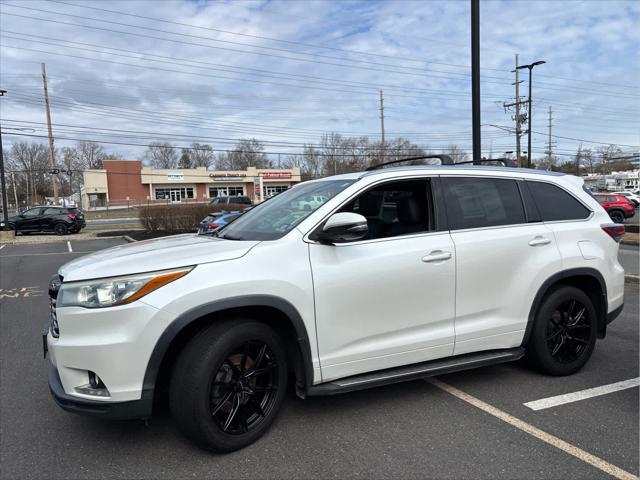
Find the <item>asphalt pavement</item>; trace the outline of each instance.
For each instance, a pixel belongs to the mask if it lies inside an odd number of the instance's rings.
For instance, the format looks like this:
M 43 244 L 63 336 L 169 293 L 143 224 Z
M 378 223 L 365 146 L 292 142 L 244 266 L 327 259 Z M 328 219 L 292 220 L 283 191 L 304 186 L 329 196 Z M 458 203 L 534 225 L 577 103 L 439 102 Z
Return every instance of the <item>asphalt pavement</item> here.
M 229 455 L 216 455 L 202 451 L 183 438 L 166 412 L 161 411 L 147 424 L 139 421 L 113 422 L 66 413 L 55 405 L 48 391 L 40 332 L 48 313 L 47 281 L 60 265 L 83 254 L 123 242 L 118 239 L 35 245 L 6 245 L 0 253 L 0 478 L 332 478 L 523 478 L 551 478 L 574 479 L 611 478 L 603 469 L 611 465 L 633 475 L 639 474 L 639 389 L 631 388 L 535 411 L 524 403 L 610 384 L 639 377 L 638 285 L 627 285 L 624 312 L 609 328 L 606 340 L 599 341 L 592 359 L 582 371 L 570 377 L 547 377 L 527 368 L 523 363 L 506 364 L 443 376 L 437 380 L 464 393 L 463 399 L 424 380 L 354 393 L 300 400 L 290 391 L 281 412 L 269 432 L 255 444 Z M 553 438 L 594 456 L 591 463 L 563 450 Z M 542 432 L 550 442 L 533 435 L 531 431 Z M 477 403 L 491 407 L 482 410 Z

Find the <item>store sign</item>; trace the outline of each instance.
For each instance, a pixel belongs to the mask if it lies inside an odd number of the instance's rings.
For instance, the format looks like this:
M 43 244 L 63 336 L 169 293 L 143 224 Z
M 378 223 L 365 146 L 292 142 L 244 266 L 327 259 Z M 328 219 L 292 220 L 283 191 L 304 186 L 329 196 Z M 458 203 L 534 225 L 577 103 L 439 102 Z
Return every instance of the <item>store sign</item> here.
M 288 179 L 292 178 L 292 174 L 291 172 L 283 171 L 277 171 L 273 172 L 262 172 L 261 174 L 264 180 L 265 179 Z
M 184 174 L 180 172 L 176 173 L 171 173 L 167 174 L 167 180 L 170 181 L 183 181 L 184 179 Z
M 208 175 L 213 181 L 218 182 L 242 182 L 245 180 L 245 176 L 241 174 L 224 174 L 212 173 Z

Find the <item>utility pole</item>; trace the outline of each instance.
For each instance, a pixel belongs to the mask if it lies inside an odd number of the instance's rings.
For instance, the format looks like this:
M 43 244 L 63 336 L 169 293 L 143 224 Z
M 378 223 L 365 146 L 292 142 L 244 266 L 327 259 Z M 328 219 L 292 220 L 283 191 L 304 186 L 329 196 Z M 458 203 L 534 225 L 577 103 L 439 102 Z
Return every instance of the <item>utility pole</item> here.
M 550 170 L 552 166 L 552 146 L 553 148 L 552 141 L 552 108 L 553 107 L 549 106 L 548 129 L 548 137 L 547 160 L 547 169 Z
M 12 183 L 13 185 L 14 197 L 16 212 L 18 209 L 18 199 L 16 186 L 15 177 L 15 172 L 11 172 Z
M 0 187 L 2 190 L 2 207 L 3 225 L 7 226 L 8 222 L 8 213 L 7 196 L 5 176 L 4 161 L 3 150 L 2 145 L 2 141 L 1 128 L 0 131 Z M 0 90 L 0 97 L 6 93 L 6 90 Z
M 519 80 L 518 59 L 519 55 L 515 53 L 515 104 L 516 138 L 516 156 L 518 165 L 522 167 L 520 153 L 521 149 L 520 144 L 521 129 L 520 126 L 521 122 L 520 113 L 520 108 L 519 87 L 520 82 Z
M 384 103 L 383 90 L 380 90 L 380 109 L 381 131 L 381 144 L 380 163 L 383 163 L 385 160 L 385 147 L 386 149 L 385 140 L 384 114 Z
M 480 9 L 479 0 L 471 0 L 471 46 L 472 74 L 472 131 L 473 155 L 472 160 L 481 160 L 481 123 L 480 100 Z
M 512 71 L 515 72 L 515 82 L 512 84 L 515 85 L 515 100 L 513 103 L 503 104 L 505 111 L 511 107 L 515 107 L 515 114 L 513 118 L 515 121 L 516 149 L 516 156 L 517 166 L 524 167 L 521 156 L 521 144 L 522 128 L 523 119 L 526 119 L 525 115 L 520 113 L 520 105 L 526 102 L 521 101 L 519 93 L 519 86 L 523 81 L 519 80 L 519 55 L 515 53 L 515 69 Z
M 51 118 L 49 104 L 48 92 L 45 63 L 41 63 L 41 67 L 44 90 L 45 105 L 48 128 L 48 136 L 50 153 L 50 157 L 52 173 L 51 177 L 54 196 L 54 201 L 57 206 L 58 203 L 58 186 L 56 180 L 57 176 L 53 173 L 57 170 L 55 157 L 54 142 L 51 123 Z

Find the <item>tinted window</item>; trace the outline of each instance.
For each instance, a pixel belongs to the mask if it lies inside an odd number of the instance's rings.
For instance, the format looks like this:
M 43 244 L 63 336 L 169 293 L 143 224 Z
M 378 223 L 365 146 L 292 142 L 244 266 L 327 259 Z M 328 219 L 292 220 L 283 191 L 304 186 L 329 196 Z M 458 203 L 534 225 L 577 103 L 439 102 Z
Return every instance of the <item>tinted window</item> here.
M 32 217 L 40 215 L 41 209 L 37 208 L 34 209 L 30 209 L 25 211 L 22 215 L 26 217 Z
M 451 230 L 525 223 L 525 214 L 519 190 L 515 180 L 503 179 L 468 177 L 470 178 L 443 178 L 444 192 L 449 224 Z
M 554 221 L 584 219 L 589 216 L 590 212 L 586 207 L 575 198 L 567 192 L 559 187 L 548 183 L 528 181 L 528 184 L 531 192 L 542 215 L 543 221 Z
M 414 180 L 410 181 L 396 181 L 383 184 L 367 191 L 357 197 L 339 211 L 344 212 L 352 212 L 362 214 L 367 220 L 369 229 L 365 239 L 385 238 L 424 232 L 433 230 L 433 220 L 430 184 L 429 180 Z
M 43 213 L 45 215 L 58 215 L 62 213 L 64 213 L 63 210 L 64 209 L 56 208 L 46 208 Z

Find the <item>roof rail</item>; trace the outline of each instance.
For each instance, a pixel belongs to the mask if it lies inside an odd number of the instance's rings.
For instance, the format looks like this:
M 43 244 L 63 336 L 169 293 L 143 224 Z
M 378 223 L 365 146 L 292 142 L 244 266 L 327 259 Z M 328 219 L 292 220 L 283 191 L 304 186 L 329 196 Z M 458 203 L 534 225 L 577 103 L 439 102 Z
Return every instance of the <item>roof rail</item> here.
M 449 155 L 443 154 L 432 154 L 434 155 L 429 155 L 413 157 L 404 158 L 382 163 L 368 167 L 364 171 L 369 171 L 376 170 L 384 166 L 390 165 L 403 162 L 416 160 L 429 159 L 437 158 L 440 159 L 442 165 L 453 165 L 454 163 L 452 159 Z
M 513 162 L 513 160 L 506 158 L 502 158 L 488 159 L 484 158 L 479 160 L 474 160 L 459 162 L 454 163 L 454 165 L 477 164 L 492 162 L 498 162 L 502 163 L 505 167 L 511 166 L 510 162 Z

